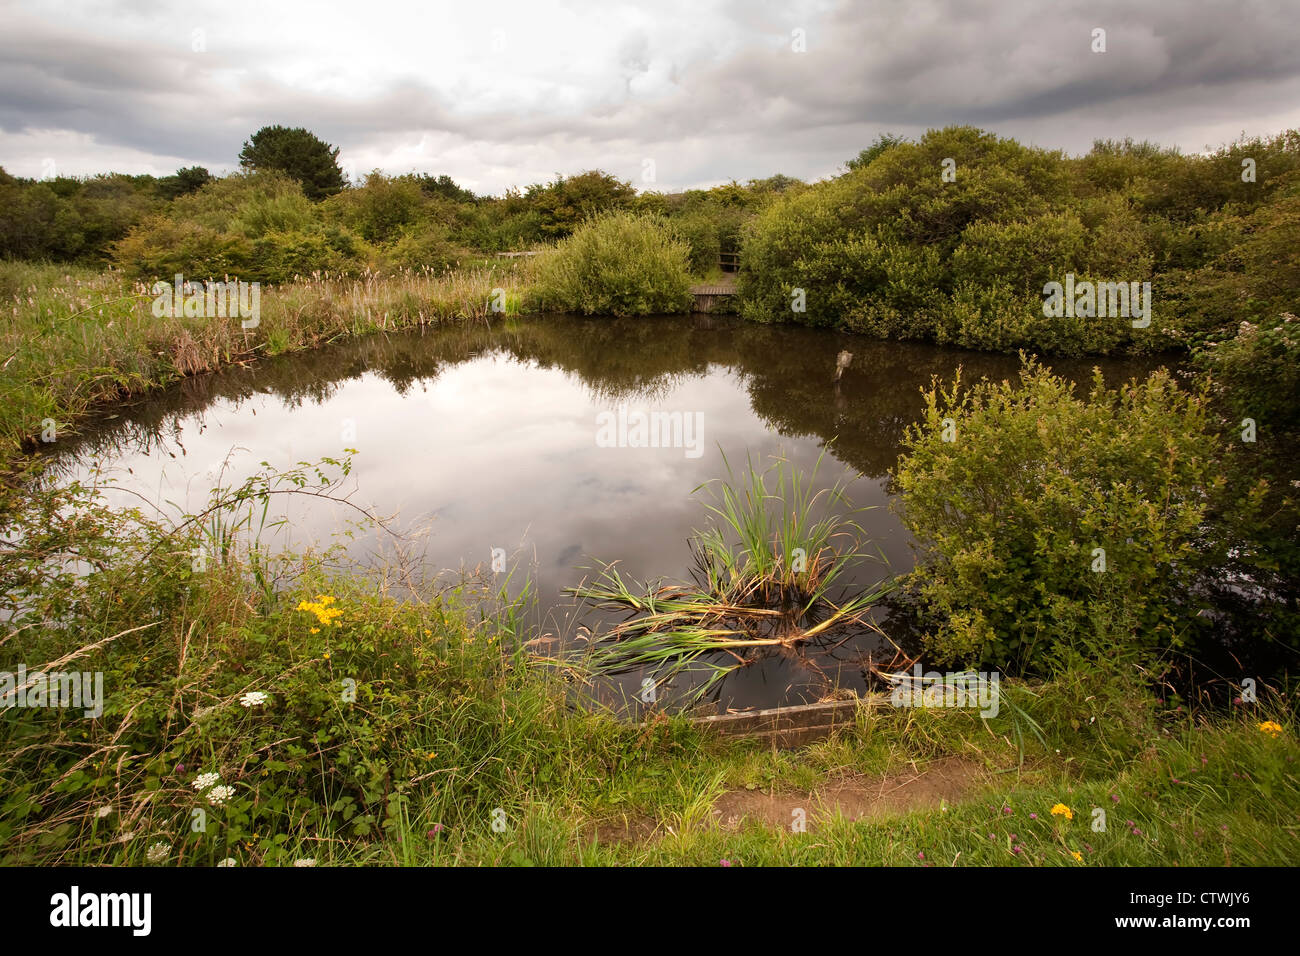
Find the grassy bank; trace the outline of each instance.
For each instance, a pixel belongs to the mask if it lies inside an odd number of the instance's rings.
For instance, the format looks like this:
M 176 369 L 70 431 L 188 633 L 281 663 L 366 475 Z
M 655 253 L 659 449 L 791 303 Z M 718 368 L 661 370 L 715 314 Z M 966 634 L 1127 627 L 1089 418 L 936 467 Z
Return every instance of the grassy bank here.
M 1212 718 L 1155 696 L 1131 671 L 1082 668 L 1039 684 L 1005 681 L 999 715 L 986 721 L 970 710 L 861 709 L 856 724 L 834 739 L 791 753 L 705 736 L 680 718 L 659 717 L 639 727 L 571 706 L 582 667 L 531 661 L 521 605 L 501 598 L 499 580 L 472 574 L 450 586 L 423 579 L 399 542 L 381 578 L 338 570 L 332 552 L 279 556 L 259 544 L 257 515 L 268 494 L 333 494 L 346 461 L 255 479 L 217 493 L 198 519 L 108 508 L 80 485 L 32 493 L 9 525 L 16 536 L 0 566 L 5 658 L 39 669 L 104 673 L 104 712 L 93 720 L 72 709 L 22 707 L 4 711 L 0 732 L 0 862 L 16 864 L 294 865 L 359 864 L 871 864 L 1164 865 L 1287 864 L 1300 812 L 1293 713 L 1264 687 L 1259 701 Z M 900 800 L 885 799 L 918 774 L 939 784 Z M 792 830 L 790 805 L 806 811 L 807 833 Z M 1094 807 L 1106 811 L 1105 831 L 1093 830 Z
M 245 360 L 313 348 L 346 336 L 491 317 L 495 289 L 505 290 L 501 302 L 507 312 L 517 311 L 526 283 L 525 264 L 504 260 L 438 274 L 409 272 L 356 279 L 314 276 L 262 290 L 258 327 L 244 330 L 240 320 L 153 315 L 150 287 L 125 280 L 120 274 L 65 266 L 0 261 L 0 300 L 6 316 L 0 335 L 0 439 L 4 459 L 12 460 L 20 448 L 39 445 L 43 433 L 59 436 L 92 406 L 168 385 L 182 378 Z

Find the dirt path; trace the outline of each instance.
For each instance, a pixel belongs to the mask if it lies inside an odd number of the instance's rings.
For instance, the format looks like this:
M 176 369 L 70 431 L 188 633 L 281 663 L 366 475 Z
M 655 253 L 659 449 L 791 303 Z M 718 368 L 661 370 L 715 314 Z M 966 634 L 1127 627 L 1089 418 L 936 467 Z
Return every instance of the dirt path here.
M 985 774 L 974 762 L 955 757 L 930 762 L 920 769 L 913 767 L 885 776 L 860 776 L 839 780 L 813 793 L 796 791 L 769 793 L 760 791 L 734 790 L 724 793 L 714 805 L 714 813 L 723 829 L 740 827 L 745 820 L 758 821 L 776 827 L 789 827 L 797 810 L 804 810 L 810 831 L 815 829 L 818 820 L 839 810 L 847 820 L 855 820 L 908 812 L 914 809 L 937 806 L 942 802 L 952 803 L 975 791 L 984 782 Z
M 887 816 L 958 801 L 979 790 L 987 781 L 987 775 L 977 763 L 957 756 L 931 761 L 921 767 L 914 765 L 887 775 L 863 775 L 837 779 L 814 792 L 788 791 L 769 792 L 743 789 L 726 791 L 715 802 L 712 813 L 717 825 L 724 830 L 738 829 L 747 822 L 756 822 L 776 828 L 788 828 L 795 819 L 795 810 L 803 810 L 809 832 L 815 831 L 822 819 L 839 811 L 846 819 L 857 820 Z M 603 843 L 652 840 L 661 834 L 661 827 L 650 817 L 631 817 L 616 823 L 608 823 L 597 828 L 596 838 Z

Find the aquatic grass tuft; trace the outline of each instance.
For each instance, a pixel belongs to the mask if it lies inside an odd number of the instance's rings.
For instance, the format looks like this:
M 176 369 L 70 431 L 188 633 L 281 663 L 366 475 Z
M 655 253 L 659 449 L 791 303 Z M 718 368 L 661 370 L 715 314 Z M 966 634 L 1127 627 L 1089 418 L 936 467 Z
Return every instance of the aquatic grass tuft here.
M 846 495 L 843 481 L 814 491 L 825 451 L 807 476 L 782 457 L 760 472 L 750 458 L 739 477 L 723 455 L 728 478 L 709 481 L 693 490 L 710 492 L 708 527 L 694 531 L 690 543 L 694 559 L 693 582 L 648 585 L 624 578 L 614 563 L 603 565 L 592 581 L 565 590 L 590 607 L 607 611 L 626 611 L 630 615 L 598 638 L 587 661 L 592 677 L 608 677 L 645 667 L 659 686 L 688 671 L 701 678 L 686 699 L 697 702 L 734 671 L 771 652 L 796 653 L 810 641 L 860 629 L 878 630 L 865 616 L 894 585 L 888 579 L 865 591 L 846 586 L 846 571 L 868 556 L 859 546 L 867 537 L 853 516 L 864 508 L 854 508 Z

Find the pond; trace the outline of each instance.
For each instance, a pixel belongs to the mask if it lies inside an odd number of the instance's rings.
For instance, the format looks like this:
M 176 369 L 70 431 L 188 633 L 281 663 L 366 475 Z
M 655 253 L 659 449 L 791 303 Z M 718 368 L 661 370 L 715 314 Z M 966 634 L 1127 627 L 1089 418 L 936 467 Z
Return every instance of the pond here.
M 845 480 L 854 505 L 870 508 L 856 519 L 883 560 L 860 565 L 853 583 L 863 587 L 913 566 L 912 548 L 886 487 L 904 429 L 921 414 L 921 388 L 962 368 L 965 379 L 1014 377 L 1017 357 L 863 338 L 801 327 L 758 325 L 719 315 L 624 319 L 539 316 L 359 339 L 186 380 L 165 393 L 123 405 L 89 426 L 60 460 L 62 475 L 84 477 L 100 467 L 117 483 L 105 494 L 126 504 L 132 493 L 192 510 L 202 504 L 225 462 L 224 484 L 239 483 L 265 460 L 279 469 L 356 449 L 350 482 L 354 502 L 393 519 L 394 531 L 424 534 L 421 559 L 431 572 L 491 572 L 495 557 L 537 586 L 540 633 L 569 648 L 602 619 L 576 610 L 561 589 L 580 583 L 599 562 L 618 561 L 621 573 L 638 580 L 687 579 L 692 561 L 687 538 L 708 520 L 700 485 L 752 460 L 759 468 L 782 456 L 807 473 L 827 450 L 816 479 L 821 486 Z M 817 700 L 835 687 L 864 687 L 864 658 L 882 648 L 879 636 L 868 633 L 845 646 L 820 649 L 803 660 L 776 655 L 725 680 L 715 702 L 718 707 L 741 708 Z M 328 542 L 349 516 L 332 502 L 293 499 L 286 508 L 290 527 L 274 541 L 289 548 Z M 1155 368 L 1158 358 L 1050 361 L 1057 372 L 1085 381 L 1097 364 L 1112 384 Z M 596 692 L 615 708 L 629 709 L 638 674 Z M 373 531 L 347 545 L 358 556 L 378 541 Z M 836 359 L 842 350 L 853 356 L 837 382 Z

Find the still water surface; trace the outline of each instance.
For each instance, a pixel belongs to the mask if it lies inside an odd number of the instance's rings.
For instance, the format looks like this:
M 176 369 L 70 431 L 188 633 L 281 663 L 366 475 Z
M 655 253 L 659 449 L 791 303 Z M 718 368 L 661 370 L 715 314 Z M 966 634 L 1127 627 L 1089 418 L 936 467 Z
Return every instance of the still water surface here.
M 265 461 L 280 469 L 355 449 L 352 501 L 394 519 L 398 532 L 428 531 L 421 548 L 429 572 L 490 569 L 495 548 L 536 583 L 543 632 L 571 642 L 580 623 L 597 627 L 599 619 L 579 616 L 560 590 L 578 583 L 598 561 L 618 561 L 622 574 L 638 579 L 685 579 L 691 570 L 687 538 L 707 520 L 701 483 L 727 475 L 724 462 L 767 464 L 779 455 L 808 472 L 827 448 L 817 483 L 847 482 L 854 505 L 871 507 L 857 519 L 885 561 L 861 565 L 855 583 L 863 586 L 912 567 L 912 549 L 886 487 L 904 429 L 922 412 L 921 389 L 935 376 L 948 380 L 960 365 L 965 380 L 1015 377 L 1018 358 L 707 316 L 615 320 L 548 316 L 361 339 L 187 380 L 168 392 L 124 406 L 92 427 L 62 460 L 64 474 L 85 477 L 97 466 L 115 478 L 117 487 L 191 510 L 201 506 L 225 462 L 224 484 L 238 483 Z M 865 638 L 810 662 L 777 657 L 739 673 L 722 685 L 721 706 L 746 707 L 818 699 L 832 685 L 861 688 L 863 659 L 880 642 Z M 699 427 L 686 447 L 607 447 L 600 428 L 620 410 L 682 414 Z M 349 516 L 329 502 L 294 499 L 287 504 L 288 527 L 273 543 L 293 548 L 328 542 Z M 1084 381 L 1098 364 L 1111 384 L 1152 369 L 1158 359 L 1053 360 L 1055 370 Z M 601 695 L 618 701 L 640 682 L 635 675 Z M 374 534 L 347 545 L 354 556 L 374 547 Z M 836 355 L 844 349 L 854 357 L 836 383 Z

